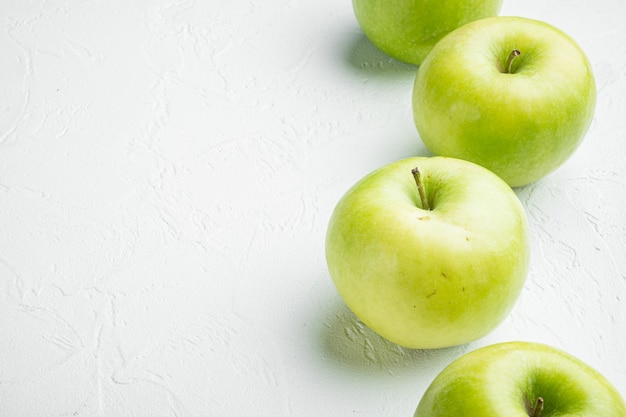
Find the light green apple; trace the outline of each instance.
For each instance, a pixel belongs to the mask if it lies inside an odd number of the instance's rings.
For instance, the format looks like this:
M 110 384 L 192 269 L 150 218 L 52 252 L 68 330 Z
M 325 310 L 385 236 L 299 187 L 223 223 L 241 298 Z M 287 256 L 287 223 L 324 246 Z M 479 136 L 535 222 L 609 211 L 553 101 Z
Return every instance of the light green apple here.
M 420 64 L 424 58 L 437 42 L 447 33 L 471 21 L 497 15 L 503 0 L 353 0 L 352 4 L 357 20 L 365 34 L 372 43 L 385 53 L 402 61 L 414 64 Z
M 544 22 L 521 17 L 497 16 L 472 22 L 448 34 L 434 47 L 417 72 L 412 95 L 414 120 L 418 132 L 424 144 L 433 154 L 466 159 L 486 167 L 500 176 L 512 187 L 522 186 L 542 178 L 560 166 L 573 154 L 588 131 L 593 117 L 596 98 L 596 87 L 591 65 L 583 52 L 574 40 L 560 30 Z
M 447 366 L 432 382 L 419 403 L 414 417 L 448 417 L 453 416 L 480 417 L 626 417 L 626 406 L 622 397 L 613 385 L 595 369 L 568 353 L 548 345 L 528 342 L 505 342 L 481 348 L 464 355 Z
M 462 344 L 482 337 L 499 325 L 513 307 L 526 279 L 530 252 L 526 214 L 517 196 L 505 182 L 488 170 L 470 162 L 446 157 L 414 157 L 392 163 L 371 173 L 357 183 L 340 199 L 331 216 L 326 233 L 326 259 L 330 275 L 341 297 L 359 319 L 382 337 L 407 348 L 437 348 Z

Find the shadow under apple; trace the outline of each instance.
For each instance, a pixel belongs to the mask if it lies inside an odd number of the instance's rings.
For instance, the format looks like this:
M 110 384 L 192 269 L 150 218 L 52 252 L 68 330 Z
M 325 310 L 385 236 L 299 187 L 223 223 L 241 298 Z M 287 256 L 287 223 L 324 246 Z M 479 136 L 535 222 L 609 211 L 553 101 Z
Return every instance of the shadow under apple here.
M 406 372 L 415 373 L 428 373 L 437 372 L 452 360 L 458 357 L 470 349 L 471 345 L 465 345 L 448 348 L 423 350 L 404 348 L 381 337 L 358 319 L 343 302 L 338 302 L 323 321 L 320 337 L 322 346 L 320 350 L 324 356 L 324 360 L 333 362 L 338 366 L 353 371 L 371 373 L 371 372 L 395 375 Z
M 355 70 L 363 75 L 381 77 L 379 78 L 397 79 L 414 78 L 417 72 L 418 66 L 400 61 L 391 57 L 380 50 L 373 44 L 369 40 L 362 32 L 352 33 L 343 52 L 343 61 L 351 70 Z

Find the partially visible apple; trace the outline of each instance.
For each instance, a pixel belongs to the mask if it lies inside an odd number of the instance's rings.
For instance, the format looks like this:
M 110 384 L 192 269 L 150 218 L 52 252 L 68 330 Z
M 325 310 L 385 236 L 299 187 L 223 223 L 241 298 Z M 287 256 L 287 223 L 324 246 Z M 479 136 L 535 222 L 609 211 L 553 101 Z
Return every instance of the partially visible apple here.
M 447 33 L 471 21 L 497 15 L 503 0 L 353 0 L 353 7 L 357 20 L 365 34 L 372 43 L 385 53 L 395 58 L 409 63 L 420 64 L 432 47 Z
M 470 160 L 487 168 L 499 175 L 512 187 L 521 186 L 542 178 L 563 164 L 579 146 L 590 126 L 594 112 L 596 96 L 596 86 L 590 63 L 580 47 L 567 35 L 560 30 L 546 23 L 526 18 L 497 16 L 468 23 L 445 36 L 432 50 L 418 70 L 413 89 L 413 109 L 415 125 L 423 142 L 434 154 Z
M 547 345 L 527 342 L 506 342 L 480 348 L 462 356 L 447 366 L 432 382 L 419 403 L 414 417 L 448 417 L 453 416 L 476 417 L 575 417 L 626 417 L 626 406 L 622 397 L 616 389 L 604 376 L 584 362 L 561 350 Z
M 329 272 L 339 293 L 347 305 L 361 321 L 384 338 L 408 348 L 436 348 L 462 344 L 482 337 L 499 325 L 513 307 L 526 279 L 530 252 L 526 214 L 517 196 L 507 184 L 487 169 L 466 161 L 442 157 L 415 157 L 395 162 L 373 172 L 354 185 L 339 201 L 330 218 L 326 238 L 326 256 Z

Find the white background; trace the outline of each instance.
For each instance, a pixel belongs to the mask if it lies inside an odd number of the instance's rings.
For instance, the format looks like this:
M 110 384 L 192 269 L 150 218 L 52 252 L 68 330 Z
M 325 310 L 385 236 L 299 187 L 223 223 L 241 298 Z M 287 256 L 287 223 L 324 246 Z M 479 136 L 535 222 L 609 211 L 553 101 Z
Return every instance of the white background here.
M 622 0 L 505 0 L 501 13 L 540 19 L 557 26 L 577 40 L 592 62 L 598 85 L 597 109 L 591 129 L 575 155 L 559 170 L 540 181 L 516 191 L 528 213 L 532 242 L 531 270 L 523 292 L 510 317 L 488 337 L 464 346 L 432 351 L 409 351 L 384 341 L 360 324 L 341 302 L 328 275 L 324 257 L 324 233 L 332 209 L 346 189 L 371 170 L 401 158 L 427 154 L 412 123 L 410 96 L 417 67 L 395 61 L 378 52 L 361 34 L 349 0 L 286 1 L 58 0 L 3 0 L 0 5 L 0 417 L 131 416 L 411 416 L 430 381 L 453 358 L 484 345 L 507 340 L 541 341 L 566 350 L 600 370 L 626 395 L 626 116 L 626 3 Z

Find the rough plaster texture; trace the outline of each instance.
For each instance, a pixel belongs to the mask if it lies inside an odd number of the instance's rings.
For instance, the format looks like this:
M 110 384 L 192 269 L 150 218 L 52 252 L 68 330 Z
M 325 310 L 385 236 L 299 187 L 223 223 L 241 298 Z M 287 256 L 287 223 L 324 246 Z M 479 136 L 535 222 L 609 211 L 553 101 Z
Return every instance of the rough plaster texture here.
M 325 227 L 332 208 L 344 191 L 365 173 L 394 160 L 426 152 L 411 122 L 410 95 L 416 69 L 381 55 L 359 32 L 349 1 L 35 0 L 5 0 L 0 3 L 0 417 L 130 416 L 411 416 L 426 386 L 445 365 L 463 353 L 493 342 L 520 339 L 544 342 L 566 349 L 599 369 L 626 395 L 626 163 L 626 4 L 622 1 L 506 0 L 501 13 L 542 19 L 566 31 L 580 43 L 593 64 L 599 87 L 597 111 L 591 130 L 579 150 L 562 168 L 538 183 L 516 190 L 530 218 L 533 254 L 529 280 L 511 316 L 494 332 L 482 340 L 461 347 L 432 351 L 408 351 L 380 339 L 356 320 L 339 299 L 328 275 L 323 255 Z

